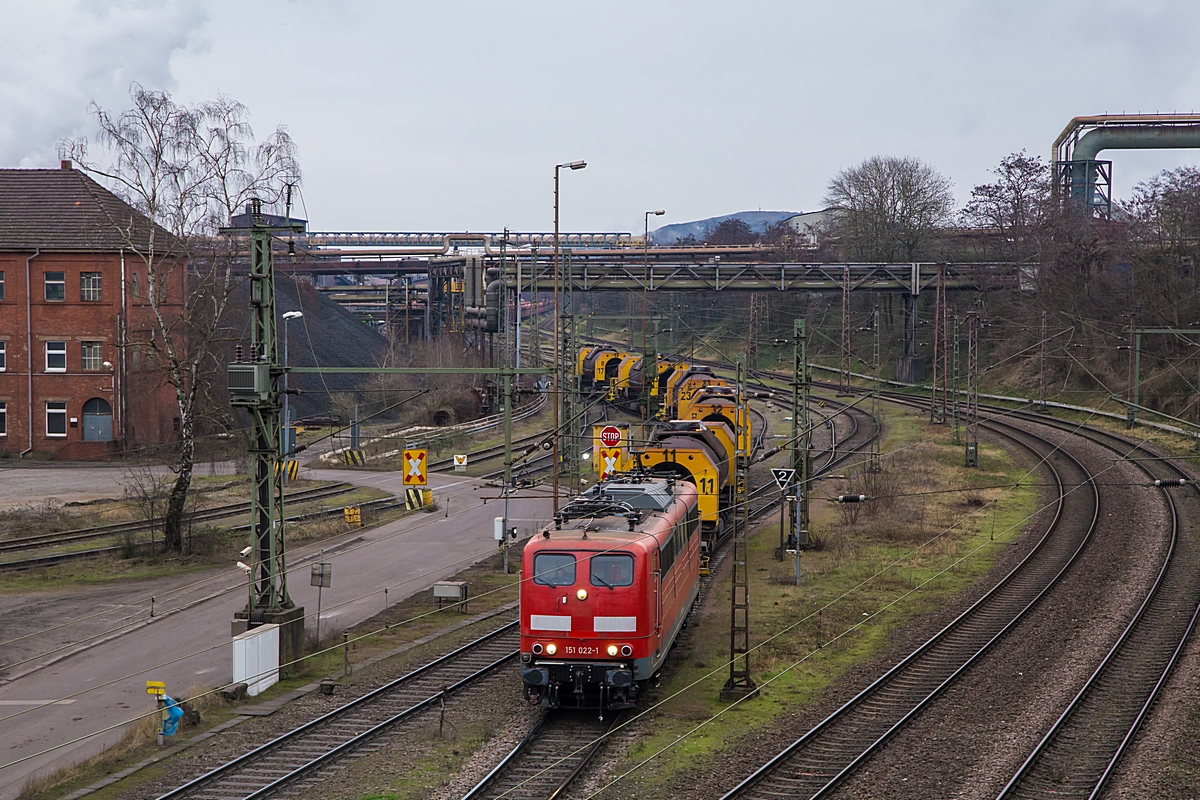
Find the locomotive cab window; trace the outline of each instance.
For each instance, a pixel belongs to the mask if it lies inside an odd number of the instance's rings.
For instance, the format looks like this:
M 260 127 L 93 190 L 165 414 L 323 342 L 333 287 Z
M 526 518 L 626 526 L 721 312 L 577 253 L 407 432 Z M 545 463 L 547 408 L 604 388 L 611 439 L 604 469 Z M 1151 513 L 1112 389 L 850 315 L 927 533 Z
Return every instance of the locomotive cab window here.
M 575 558 L 567 554 L 542 553 L 535 555 L 534 564 L 534 575 L 533 579 L 535 583 L 548 586 L 569 586 L 575 582 Z
M 634 569 L 632 556 L 621 554 L 619 555 L 603 555 L 593 556 L 590 561 L 590 581 L 593 586 L 606 586 L 610 588 L 632 585 Z

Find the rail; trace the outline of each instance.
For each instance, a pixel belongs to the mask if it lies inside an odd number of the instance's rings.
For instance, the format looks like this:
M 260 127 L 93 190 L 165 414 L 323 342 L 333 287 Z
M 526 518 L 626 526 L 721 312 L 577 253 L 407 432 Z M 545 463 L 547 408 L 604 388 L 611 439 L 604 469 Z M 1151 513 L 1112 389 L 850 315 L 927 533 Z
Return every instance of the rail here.
M 1069 453 L 1063 453 L 1091 490 L 1090 519 L 1082 534 L 1070 527 L 1058 535 L 1069 497 L 1078 504 L 1077 495 L 1069 495 L 1058 467 L 1045 461 L 1059 490 L 1055 516 L 1034 549 L 988 593 L 890 670 L 735 787 L 724 798 L 777 796 L 821 797 L 828 793 L 967 669 L 1045 595 L 1075 561 L 1091 537 L 1099 518 L 1099 491 L 1089 471 Z M 989 423 L 999 433 L 1038 455 L 1038 448 L 1053 450 L 1054 444 L 1035 434 L 1006 424 Z M 1076 510 L 1086 513 L 1087 505 Z
M 180 800 L 184 798 L 265 798 L 352 753 L 403 721 L 430 707 L 441 699 L 482 678 L 517 655 L 516 644 L 518 622 L 514 621 L 352 701 L 218 767 L 161 796 L 157 800 Z
M 1069 775 L 1073 792 L 1085 791 L 1090 799 L 1100 795 L 1149 712 L 1194 629 L 1200 612 L 1200 547 L 1181 535 L 1178 508 L 1170 492 L 1163 493 L 1171 518 L 1171 540 L 1154 583 L 1125 629 L 1081 688 L 1000 793 L 999 798 L 1062 796 L 1062 776 Z M 1086 438 L 1111 449 L 1117 449 L 1101 440 L 1117 443 L 1127 454 L 1136 451 L 1155 458 L 1150 450 L 1115 434 L 1089 429 Z M 1169 468 L 1179 479 L 1191 480 L 1185 471 L 1168 460 L 1156 462 Z M 1152 479 L 1158 476 L 1142 462 L 1134 461 L 1135 466 Z M 1193 482 L 1189 494 L 1195 500 L 1200 491 Z M 1063 430 L 1063 423 L 1051 425 Z
M 405 447 L 418 447 L 448 433 L 470 434 L 502 425 L 504 420 L 504 414 L 495 414 L 467 423 L 450 426 L 437 427 L 423 426 L 411 427 L 369 439 L 363 444 L 372 444 L 390 439 L 405 438 Z M 537 414 L 544 408 L 547 401 L 545 393 L 539 393 L 536 400 L 514 411 L 512 418 L 513 422 L 521 421 Z M 324 461 L 332 460 L 349 450 L 349 446 L 334 449 L 320 455 L 318 459 Z M 402 448 L 377 454 L 368 455 L 366 460 L 376 460 L 394 457 L 402 452 Z

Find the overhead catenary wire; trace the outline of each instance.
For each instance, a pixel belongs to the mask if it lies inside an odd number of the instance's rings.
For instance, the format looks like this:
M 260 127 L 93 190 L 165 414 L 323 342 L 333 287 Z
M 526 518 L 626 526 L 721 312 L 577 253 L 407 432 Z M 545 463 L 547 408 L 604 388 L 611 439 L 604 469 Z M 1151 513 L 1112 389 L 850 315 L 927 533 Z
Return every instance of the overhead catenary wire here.
M 858 584 L 854 587 L 852 587 L 842 594 L 825 604 L 822 608 L 823 609 L 831 607 L 833 603 L 837 602 L 868 583 L 884 573 L 888 570 L 898 565 L 911 556 L 919 552 L 933 542 L 945 535 L 950 531 L 957 527 L 961 520 L 967 518 L 980 511 L 976 511 L 963 517 L 948 528 L 945 529 L 941 532 L 920 545 L 914 548 L 910 551 L 902 556 L 896 559 L 891 563 L 886 566 L 881 570 L 865 579 Z M 172 664 L 185 659 L 204 652 L 208 652 L 219 647 L 225 646 L 225 643 L 220 644 L 208 647 L 196 652 L 196 653 L 183 656 L 165 663 L 165 664 L 154 667 L 151 667 L 147 669 L 126 677 L 110 682 L 97 686 L 88 688 L 65 698 L 59 698 L 59 700 L 64 699 L 69 699 L 103 687 L 111 684 L 120 680 L 125 680 L 131 677 L 142 674 L 152 669 L 161 668 L 161 666 Z M 78 742 L 107 731 L 121 726 L 119 723 L 118 725 L 107 728 L 102 731 L 97 731 L 80 738 L 67 743 L 63 743 L 50 748 L 42 753 L 32 755 L 4 765 L 0 765 L 0 769 L 7 767 L 38 756 L 47 752 L 51 752 L 65 746 Z M 788 626 L 783 630 L 751 649 L 757 649 L 761 647 L 789 630 L 793 629 L 804 621 L 812 616 L 811 613 L 809 616 L 803 619 L 792 625 Z M 0 717 L 0 721 L 2 721 L 23 715 L 24 714 L 44 707 L 47 705 L 58 701 L 56 700 L 49 703 L 34 707 L 29 708 L 22 711 L 11 714 L 5 717 Z M 1045 455 L 1040 461 L 1029 469 L 1026 473 L 1028 476 L 1037 466 L 1048 458 L 1050 454 Z M 515 584 L 510 585 L 493 591 L 501 591 L 510 588 L 514 585 L 519 585 L 520 581 L 532 579 L 532 575 L 530 578 L 522 578 Z M 711 677 L 712 674 L 716 674 L 718 672 L 723 672 L 728 665 L 727 663 L 705 677 Z M 1082 428 L 1086 424 L 1086 420 L 1075 427 L 1076 431 Z M 1107 467 L 1098 474 L 1102 474 L 1107 470 L 1115 468 L 1115 462 L 1112 466 Z M 1028 519 L 1034 516 L 1031 514 L 1023 520 L 1016 524 L 1022 524 Z M 1055 446 L 1051 453 L 1055 452 L 1061 446 L 1061 442 Z M 369 633 L 362 636 L 357 637 L 356 641 L 360 639 L 373 634 L 374 633 Z M 378 589 L 366 595 L 363 595 L 363 597 L 367 597 L 373 594 L 378 593 Z M 403 622 L 397 623 L 395 625 L 406 624 L 407 621 Z M 1065 431 L 1066 434 L 1070 435 L 1073 431 Z M 1005 531 L 1011 530 L 1017 525 L 1014 525 Z M 233 590 L 240 591 L 241 587 L 240 586 Z M 1079 487 L 1074 487 L 1069 491 L 1073 491 Z M 1090 420 L 1093 415 L 1089 415 L 1087 419 Z M 986 545 L 982 545 L 977 549 L 981 549 Z M 1142 441 L 1143 445 L 1147 439 L 1143 439 Z M 211 691 L 219 691 L 219 689 L 215 689 Z M 642 764 L 648 763 L 649 759 Z M 651 759 L 656 757 L 656 753 Z M 414 619 L 421 618 L 419 617 L 413 618 Z M 657 707 L 658 703 L 657 705 L 650 708 Z M 436 612 L 428 612 L 431 613 L 438 613 Z M 424 615 L 419 616 L 427 616 L 428 614 Z M 705 680 L 703 678 L 698 680 Z M 210 693 L 209 691 L 204 694 Z M 463 513 L 462 511 L 457 513 Z M 399 533 L 395 534 L 399 536 Z M 295 567 L 290 569 L 296 569 Z M 685 734 L 686 736 L 691 734 Z M 148 716 L 146 715 L 140 715 L 143 716 Z M 1043 509 L 1038 509 L 1039 511 Z M 972 551 L 973 553 L 977 551 Z M 336 645 L 335 648 L 330 649 L 336 649 Z M 490 594 L 490 592 L 486 594 Z M 141 718 L 140 716 L 137 718 Z M 807 658 L 808 656 L 804 657 Z M 619 780 L 620 778 L 616 779 Z

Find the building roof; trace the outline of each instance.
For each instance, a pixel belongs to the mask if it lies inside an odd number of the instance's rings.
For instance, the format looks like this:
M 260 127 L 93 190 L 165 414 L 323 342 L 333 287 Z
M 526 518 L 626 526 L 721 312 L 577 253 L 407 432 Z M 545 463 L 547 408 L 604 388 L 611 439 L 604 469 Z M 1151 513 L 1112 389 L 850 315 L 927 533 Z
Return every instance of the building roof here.
M 174 240 L 168 232 L 152 223 L 147 217 L 79 170 L 70 168 L 65 161 L 63 169 L 0 169 L 0 251 L 31 251 L 37 248 L 50 251 L 114 252 L 124 249 L 142 249 L 147 248 L 151 229 L 156 229 L 156 248 L 166 254 Z

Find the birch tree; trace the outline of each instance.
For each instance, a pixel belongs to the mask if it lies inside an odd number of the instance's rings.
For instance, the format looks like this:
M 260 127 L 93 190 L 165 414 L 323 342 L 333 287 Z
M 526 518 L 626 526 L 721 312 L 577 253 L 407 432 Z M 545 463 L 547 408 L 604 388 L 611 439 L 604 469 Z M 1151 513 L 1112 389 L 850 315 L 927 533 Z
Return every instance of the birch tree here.
M 110 219 L 131 252 L 139 259 L 147 277 L 144 300 L 152 321 L 147 332 L 129 340 L 126 346 L 137 348 L 173 390 L 180 423 L 178 450 L 172 466 L 175 477 L 168 497 L 163 541 L 171 551 L 182 552 L 185 510 L 195 462 L 198 415 L 209 404 L 216 350 L 237 278 L 233 266 L 244 253 L 240 238 L 218 232 L 252 197 L 269 206 L 279 203 L 287 190 L 301 180 L 295 145 L 286 128 L 281 126 L 260 142 L 255 140 L 246 106 L 226 96 L 192 106 L 175 102 L 167 92 L 148 90 L 135 83 L 131 88 L 132 107 L 117 114 L 92 104 L 99 158 L 90 160 L 87 139 L 64 142 L 60 150 L 156 224 L 147 226 L 135 219 Z

